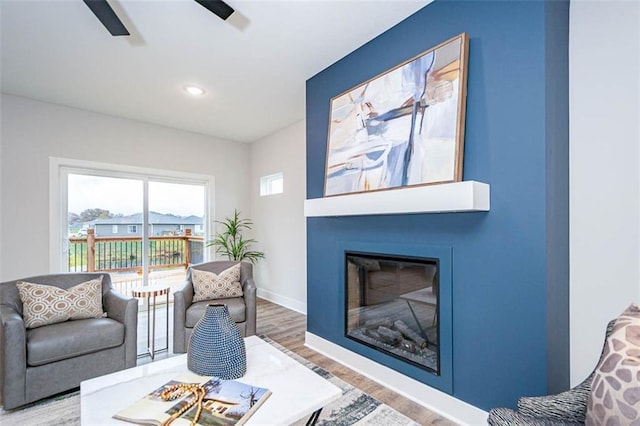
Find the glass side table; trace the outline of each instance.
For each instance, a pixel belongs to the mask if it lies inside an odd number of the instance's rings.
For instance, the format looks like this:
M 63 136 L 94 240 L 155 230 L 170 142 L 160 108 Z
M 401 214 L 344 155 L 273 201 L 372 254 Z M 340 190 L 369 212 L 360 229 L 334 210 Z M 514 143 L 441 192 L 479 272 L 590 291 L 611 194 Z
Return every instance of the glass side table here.
M 132 295 L 133 297 L 146 299 L 147 307 L 147 353 L 138 354 L 137 357 L 142 357 L 148 355 L 154 360 L 155 354 L 164 351 L 168 351 L 169 339 L 169 293 L 170 287 L 165 285 L 157 285 L 153 286 L 145 286 L 132 289 Z M 156 350 L 155 345 L 156 319 L 156 297 L 166 295 L 166 343 L 165 347 Z M 151 319 L 151 306 L 153 306 L 153 316 Z

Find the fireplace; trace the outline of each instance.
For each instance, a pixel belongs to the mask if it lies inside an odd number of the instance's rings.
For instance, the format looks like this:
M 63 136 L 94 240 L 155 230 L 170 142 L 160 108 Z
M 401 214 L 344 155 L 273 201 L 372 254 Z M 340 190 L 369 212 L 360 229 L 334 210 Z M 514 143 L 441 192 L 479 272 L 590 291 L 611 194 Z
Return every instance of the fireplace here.
M 322 306 L 324 316 L 321 325 L 334 336 L 334 342 L 358 356 L 447 393 L 453 393 L 452 325 L 453 321 L 453 280 L 452 271 L 453 247 L 393 241 L 374 241 L 359 239 L 338 240 L 331 262 L 339 266 L 333 276 L 317 271 L 318 275 L 337 285 L 327 285 L 325 293 L 315 296 L 337 301 L 336 305 L 328 303 Z
M 438 259 L 417 257 L 346 251 L 345 256 L 345 281 L 346 308 L 345 337 L 392 356 L 436 375 L 440 374 L 439 312 L 438 293 L 439 284 Z

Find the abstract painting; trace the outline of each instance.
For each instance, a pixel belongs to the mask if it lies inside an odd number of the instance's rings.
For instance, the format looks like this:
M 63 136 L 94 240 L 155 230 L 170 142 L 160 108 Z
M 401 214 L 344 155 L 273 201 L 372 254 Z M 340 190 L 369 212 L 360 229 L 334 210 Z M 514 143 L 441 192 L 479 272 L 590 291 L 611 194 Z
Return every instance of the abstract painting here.
M 462 180 L 462 171 L 468 47 L 468 36 L 462 33 L 331 99 L 324 195 L 328 196 L 458 181 Z

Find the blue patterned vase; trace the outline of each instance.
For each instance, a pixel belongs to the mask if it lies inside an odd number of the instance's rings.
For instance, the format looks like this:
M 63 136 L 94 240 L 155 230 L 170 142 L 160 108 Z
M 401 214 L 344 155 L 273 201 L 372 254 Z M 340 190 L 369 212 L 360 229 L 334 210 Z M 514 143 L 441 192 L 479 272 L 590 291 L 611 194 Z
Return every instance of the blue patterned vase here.
M 241 378 L 246 373 L 247 363 L 245 342 L 239 330 L 231 317 L 225 304 L 209 304 L 203 317 L 196 323 L 189 341 L 188 350 L 188 369 L 199 375 L 218 377 L 225 380 Z

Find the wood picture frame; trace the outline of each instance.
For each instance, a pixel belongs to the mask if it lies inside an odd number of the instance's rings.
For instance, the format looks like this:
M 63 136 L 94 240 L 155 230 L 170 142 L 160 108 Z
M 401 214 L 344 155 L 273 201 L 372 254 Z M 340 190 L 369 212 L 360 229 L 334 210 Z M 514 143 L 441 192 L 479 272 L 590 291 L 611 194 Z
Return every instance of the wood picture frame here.
M 410 186 L 462 181 L 468 50 L 468 35 L 462 33 L 410 59 L 331 99 L 324 187 L 324 196 L 394 189 Z

